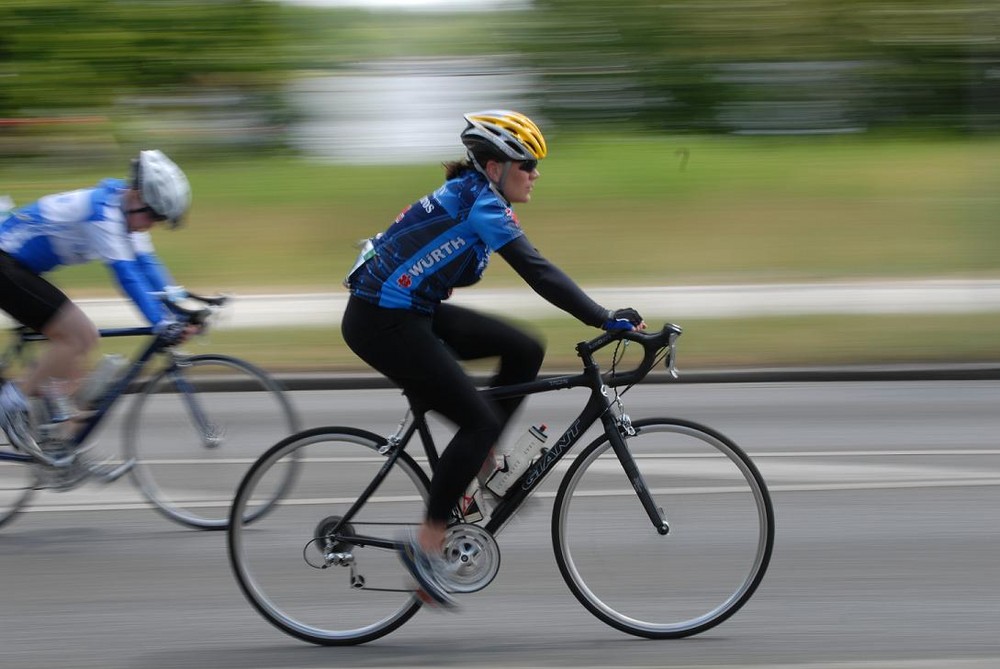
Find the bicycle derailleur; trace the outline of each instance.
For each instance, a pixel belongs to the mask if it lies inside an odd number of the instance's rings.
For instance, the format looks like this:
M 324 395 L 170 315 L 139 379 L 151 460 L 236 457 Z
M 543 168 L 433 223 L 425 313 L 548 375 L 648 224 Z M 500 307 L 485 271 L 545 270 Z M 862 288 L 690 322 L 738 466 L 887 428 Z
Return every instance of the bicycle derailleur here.
M 318 569 L 326 569 L 330 567 L 348 567 L 350 571 L 350 586 L 354 589 L 364 589 L 366 584 L 365 577 L 359 573 L 353 551 L 354 546 L 347 542 L 337 540 L 335 532 L 349 535 L 354 533 L 353 526 L 349 523 L 342 523 L 341 516 L 329 516 L 320 521 L 313 534 L 313 538 L 307 543 L 303 553 L 303 558 L 309 566 Z M 314 555 L 318 552 L 319 556 Z

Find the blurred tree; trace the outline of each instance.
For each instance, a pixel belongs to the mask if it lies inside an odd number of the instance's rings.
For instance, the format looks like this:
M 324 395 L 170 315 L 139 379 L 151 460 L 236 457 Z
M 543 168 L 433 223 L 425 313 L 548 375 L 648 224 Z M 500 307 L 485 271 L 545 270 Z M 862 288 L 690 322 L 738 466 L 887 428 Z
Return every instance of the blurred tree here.
M 993 0 L 884 0 L 880 2 L 863 2 L 855 0 L 862 40 L 866 41 L 870 74 L 878 85 L 870 99 L 869 115 L 876 124 L 914 124 L 977 129 L 1000 128 L 1000 32 L 1000 4 Z
M 716 113 L 721 105 L 739 95 L 740 82 L 720 75 L 722 66 L 787 60 L 816 61 L 844 57 L 843 37 L 852 28 L 835 0 L 800 0 L 796 2 L 735 0 L 723 3 L 700 0 L 666 3 L 656 0 L 634 0 L 626 4 L 603 0 L 537 0 L 539 15 L 534 34 L 524 47 L 558 90 L 574 89 L 572 79 L 605 80 L 599 88 L 605 103 L 621 98 L 619 88 L 642 100 L 635 108 L 638 121 L 656 128 L 719 129 Z M 578 109 L 586 86 L 566 96 Z M 553 113 L 566 114 L 561 97 L 552 101 Z
M 183 86 L 219 85 L 267 89 L 277 83 L 273 73 L 282 68 L 280 35 L 274 15 L 281 7 L 265 0 L 149 0 L 140 3 L 115 0 L 4 0 L 0 10 L 0 117 L 30 116 L 57 110 L 107 107 L 119 96 Z
M 532 20 L 520 47 L 547 79 L 543 102 L 551 114 L 566 120 L 630 119 L 648 128 L 726 130 L 735 109 L 747 116 L 763 106 L 774 123 L 795 123 L 794 114 L 808 115 L 812 123 L 847 126 L 909 123 L 951 127 L 1000 123 L 996 92 L 1000 58 L 1000 4 L 993 0 L 732 0 L 722 3 L 711 0 L 630 0 L 536 0 L 537 14 Z

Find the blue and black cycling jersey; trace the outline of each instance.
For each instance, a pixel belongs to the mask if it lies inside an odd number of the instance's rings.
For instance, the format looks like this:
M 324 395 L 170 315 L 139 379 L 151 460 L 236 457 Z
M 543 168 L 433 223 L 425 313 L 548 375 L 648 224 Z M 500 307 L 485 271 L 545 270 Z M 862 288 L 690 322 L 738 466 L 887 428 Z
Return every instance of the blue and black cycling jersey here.
M 522 234 L 512 209 L 506 206 L 477 172 L 467 172 L 458 178 L 448 181 L 436 191 L 408 207 L 375 242 L 376 255 L 351 279 L 351 290 L 358 296 L 387 308 L 411 309 L 424 313 L 432 313 L 436 304 L 447 298 L 454 287 L 471 285 L 479 280 L 488 263 L 490 254 Z
M 354 295 L 385 308 L 411 310 L 432 315 L 436 305 L 449 297 L 453 288 L 471 285 L 481 278 L 493 251 L 497 251 L 539 295 L 589 325 L 601 326 L 608 311 L 593 301 L 567 276 L 543 257 L 527 240 L 512 209 L 479 172 L 470 170 L 443 184 L 439 189 L 405 209 L 385 232 L 374 241 L 375 255 L 350 276 L 349 287 Z

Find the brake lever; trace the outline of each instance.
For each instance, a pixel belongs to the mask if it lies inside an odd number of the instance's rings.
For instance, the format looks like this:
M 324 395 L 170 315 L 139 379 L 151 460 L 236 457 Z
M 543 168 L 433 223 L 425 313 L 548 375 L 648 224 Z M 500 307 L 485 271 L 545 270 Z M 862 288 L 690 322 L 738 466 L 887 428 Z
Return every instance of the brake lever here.
M 681 333 L 678 332 L 670 334 L 668 342 L 668 349 L 665 361 L 665 365 L 671 377 L 677 379 L 679 375 L 676 366 L 677 339 Z

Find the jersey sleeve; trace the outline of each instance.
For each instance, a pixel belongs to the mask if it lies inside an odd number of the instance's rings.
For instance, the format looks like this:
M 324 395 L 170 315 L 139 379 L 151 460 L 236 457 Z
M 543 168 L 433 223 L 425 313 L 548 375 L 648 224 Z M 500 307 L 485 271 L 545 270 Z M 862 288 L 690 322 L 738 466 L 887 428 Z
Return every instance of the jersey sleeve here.
M 137 260 L 116 260 L 108 264 L 121 288 L 136 305 L 150 324 L 155 325 L 165 320 L 172 320 L 173 316 L 161 302 L 151 294 L 157 289 L 149 283 Z
M 130 237 L 136 260 L 144 276 L 154 291 L 167 292 L 168 286 L 174 285 L 173 279 L 156 254 L 152 242 L 151 235 L 147 232 L 132 232 Z
M 136 305 L 149 323 L 154 324 L 167 319 L 172 319 L 172 315 L 160 301 L 151 295 L 151 291 L 156 291 L 162 288 L 151 283 L 143 271 L 135 253 L 120 210 L 112 206 L 106 206 L 101 217 L 86 223 L 85 228 L 94 251 L 111 271 L 122 290 Z
M 503 205 L 491 191 L 487 190 L 478 199 L 470 210 L 469 215 L 469 220 L 478 236 L 493 250 L 497 250 L 503 247 L 513 240 L 523 235 L 523 231 L 520 227 L 516 216 L 511 207 Z
M 523 234 L 497 251 L 527 283 L 535 292 L 555 306 L 567 312 L 585 324 L 600 327 L 607 318 L 608 310 L 593 300 L 568 276 L 561 270 L 542 256 Z

